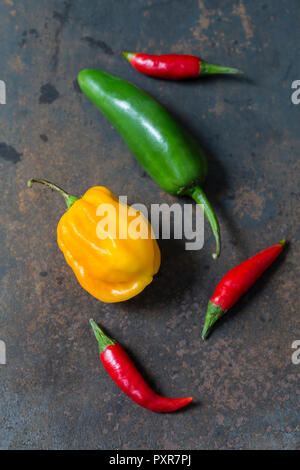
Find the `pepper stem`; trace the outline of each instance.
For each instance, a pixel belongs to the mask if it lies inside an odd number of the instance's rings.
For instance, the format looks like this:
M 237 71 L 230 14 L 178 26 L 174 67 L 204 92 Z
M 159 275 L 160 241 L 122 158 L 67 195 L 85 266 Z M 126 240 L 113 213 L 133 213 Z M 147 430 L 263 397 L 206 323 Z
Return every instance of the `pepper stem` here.
M 122 56 L 123 54 L 124 58 L 130 62 L 132 58 L 135 54 L 136 53 L 131 53 L 122 51 Z
M 113 339 L 104 334 L 104 333 L 96 323 L 93 319 L 90 319 L 90 323 L 92 327 L 94 333 L 98 342 L 99 350 L 100 354 L 103 353 L 108 346 L 118 344 Z
M 203 340 L 207 338 L 211 331 L 213 326 L 217 320 L 223 316 L 226 312 L 227 311 L 223 309 L 219 306 L 214 304 L 213 302 L 209 301 L 207 309 L 205 321 L 204 326 L 202 332 L 202 338 Z
M 203 60 L 200 64 L 200 70 L 199 74 L 201 75 L 218 74 L 242 74 L 243 72 L 238 69 L 210 64 L 204 61 Z
M 211 226 L 216 242 L 216 251 L 212 254 L 213 259 L 217 259 L 219 257 L 221 250 L 220 229 L 218 221 L 211 205 L 202 189 L 198 186 L 193 187 L 185 192 L 192 197 L 196 202 L 197 204 L 201 204 L 203 208 L 205 214 Z
M 32 186 L 32 183 L 39 183 L 49 187 L 49 188 L 58 192 L 63 196 L 69 209 L 72 206 L 74 202 L 78 200 L 78 197 L 70 195 L 61 188 L 58 186 L 46 180 L 42 179 L 35 179 L 31 178 L 27 183 L 27 186 L 30 187 Z

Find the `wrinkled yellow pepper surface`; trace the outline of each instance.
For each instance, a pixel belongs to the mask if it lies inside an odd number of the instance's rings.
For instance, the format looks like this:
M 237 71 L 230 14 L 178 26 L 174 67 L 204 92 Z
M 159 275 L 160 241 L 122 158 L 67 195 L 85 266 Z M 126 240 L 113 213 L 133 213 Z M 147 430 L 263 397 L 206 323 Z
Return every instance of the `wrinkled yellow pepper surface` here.
M 152 230 L 149 221 L 139 212 L 123 203 L 108 189 L 104 187 L 94 187 L 90 189 L 79 199 L 69 195 L 51 183 L 44 180 L 31 180 L 31 182 L 40 182 L 60 191 L 65 198 L 69 208 L 60 219 L 57 229 L 57 240 L 67 262 L 73 270 L 80 285 L 93 296 L 102 301 L 108 303 L 124 301 L 138 294 L 152 281 L 153 277 L 159 270 L 161 258 L 159 249 L 156 239 L 152 237 Z M 114 215 L 116 230 L 110 233 L 110 223 L 100 225 L 104 217 L 109 221 L 109 216 L 106 211 L 106 207 L 113 209 L 108 213 Z M 148 234 L 146 238 L 135 237 L 130 229 L 131 225 L 138 218 L 139 233 Z M 120 238 L 120 227 L 123 232 Z

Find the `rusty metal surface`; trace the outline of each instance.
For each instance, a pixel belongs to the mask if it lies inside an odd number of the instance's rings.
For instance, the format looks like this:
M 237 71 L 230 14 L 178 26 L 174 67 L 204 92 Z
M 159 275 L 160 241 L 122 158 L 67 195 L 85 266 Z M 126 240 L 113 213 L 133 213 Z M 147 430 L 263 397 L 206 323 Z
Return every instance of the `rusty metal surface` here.
M 291 103 L 291 81 L 300 78 L 299 28 L 300 12 L 298 0 L 263 2 L 240 0 L 229 2 L 182 0 L 25 1 L 3 0 L 0 5 L 1 79 L 7 83 L 7 105 L 0 105 L 1 121 L 0 140 L 1 202 L 0 263 L 1 285 L 0 339 L 7 345 L 7 365 L 0 365 L 0 449 L 204 449 L 291 449 L 300 448 L 299 407 L 299 366 L 291 364 L 292 342 L 300 338 L 299 309 L 299 153 L 300 149 L 299 118 L 300 108 Z M 218 262 L 210 260 L 214 241 L 207 226 L 204 250 L 186 253 L 182 241 L 161 241 L 162 269 L 154 281 L 141 295 L 127 302 L 110 305 L 100 303 L 80 288 L 56 244 L 56 225 L 65 207 L 59 196 L 41 187 L 25 188 L 28 177 L 46 177 L 78 195 L 93 185 L 105 185 L 118 195 L 128 195 L 129 202 L 171 202 L 176 200 L 162 192 L 144 173 L 111 126 L 79 91 L 75 78 L 80 69 L 89 67 L 102 68 L 132 81 L 154 95 L 196 135 L 209 153 L 210 171 L 205 188 L 220 218 L 223 238 L 223 254 Z M 193 395 L 196 403 L 182 412 L 158 416 L 134 405 L 115 387 L 99 363 L 96 344 L 87 320 L 92 316 L 126 346 L 156 389 L 171 396 Z M 205 344 L 199 338 L 208 299 L 219 279 L 232 265 L 285 237 L 292 241 L 289 249 L 222 322 Z M 246 79 L 219 78 L 177 83 L 155 80 L 136 73 L 120 55 L 120 50 L 201 54 L 209 62 L 238 67 L 245 71 Z

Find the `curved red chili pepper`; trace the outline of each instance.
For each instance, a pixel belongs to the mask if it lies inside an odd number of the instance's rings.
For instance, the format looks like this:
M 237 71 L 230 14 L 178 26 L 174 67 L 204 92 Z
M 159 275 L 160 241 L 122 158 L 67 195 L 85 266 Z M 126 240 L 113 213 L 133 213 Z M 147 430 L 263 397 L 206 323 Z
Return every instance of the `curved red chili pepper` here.
M 210 64 L 195 56 L 179 54 L 154 55 L 139 53 L 134 53 L 122 52 L 123 55 L 135 69 L 144 74 L 159 78 L 176 80 L 190 78 L 196 78 L 203 75 L 214 74 L 233 74 L 242 73 L 237 69 Z
M 255 282 L 274 261 L 281 252 L 286 242 L 287 241 L 283 240 L 277 244 L 262 251 L 245 261 L 228 272 L 222 279 L 217 286 L 213 295 L 208 304 L 204 327 L 202 333 L 202 338 L 205 339 L 209 334 L 214 323 L 232 307 L 233 307 L 240 298 Z
M 122 347 L 113 340 L 104 334 L 103 332 L 93 320 L 89 320 L 98 342 L 101 361 L 104 367 L 112 379 L 126 395 L 128 395 L 134 402 L 143 407 L 154 412 L 171 412 L 179 409 L 189 404 L 193 399 L 192 397 L 178 398 L 168 398 L 158 395 L 150 388 L 136 368 L 127 354 Z

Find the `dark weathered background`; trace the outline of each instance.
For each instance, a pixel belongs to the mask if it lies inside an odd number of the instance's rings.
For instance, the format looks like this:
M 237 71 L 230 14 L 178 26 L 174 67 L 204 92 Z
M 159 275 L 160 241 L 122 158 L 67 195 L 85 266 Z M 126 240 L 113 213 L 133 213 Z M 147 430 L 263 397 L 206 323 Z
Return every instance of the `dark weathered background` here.
M 174 0 L 25 1 L 3 0 L 0 6 L 1 79 L 7 82 L 7 105 L 0 105 L 1 233 L 1 286 L 0 339 L 7 343 L 7 365 L 0 367 L 0 448 L 103 449 L 300 448 L 299 399 L 299 366 L 291 364 L 292 342 L 300 338 L 299 309 L 299 195 L 300 107 L 291 104 L 291 81 L 300 78 L 300 8 L 298 0 L 263 2 L 258 1 Z M 127 194 L 130 202 L 171 202 L 176 200 L 162 192 L 143 172 L 110 124 L 79 91 L 75 78 L 79 70 L 88 67 L 102 68 L 130 80 L 144 88 L 171 110 L 202 142 L 210 157 L 210 172 L 205 188 L 220 218 L 224 250 L 219 261 L 213 262 L 210 256 L 215 243 L 207 226 L 205 248 L 198 252 L 185 252 L 183 242 L 162 242 L 162 268 L 152 284 L 138 297 L 120 304 L 102 304 L 80 288 L 56 244 L 56 225 L 65 207 L 61 197 L 39 186 L 27 190 L 25 181 L 32 176 L 48 178 L 79 195 L 93 185 L 106 185 L 117 194 Z M 194 395 L 196 404 L 177 414 L 155 415 L 132 404 L 110 380 L 99 363 L 96 344 L 87 320 L 92 316 L 127 347 L 157 391 L 173 396 Z M 290 248 L 218 327 L 205 344 L 199 339 L 207 303 L 217 281 L 230 267 L 285 236 L 291 241 Z M 245 71 L 246 79 L 220 78 L 177 83 L 155 80 L 136 73 L 119 53 L 123 49 L 131 51 L 193 53 L 215 63 L 236 66 Z

